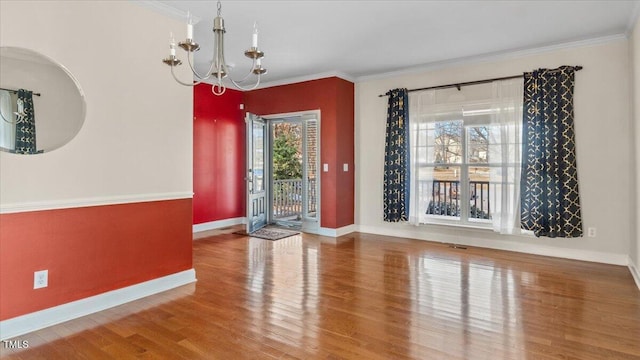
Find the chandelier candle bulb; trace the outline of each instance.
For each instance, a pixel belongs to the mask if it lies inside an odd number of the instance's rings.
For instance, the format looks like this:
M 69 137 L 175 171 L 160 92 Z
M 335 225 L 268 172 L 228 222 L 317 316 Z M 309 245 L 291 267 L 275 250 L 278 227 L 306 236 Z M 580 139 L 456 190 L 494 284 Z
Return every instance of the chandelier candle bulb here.
M 258 49 L 258 35 L 257 22 L 254 22 L 254 31 L 252 35 L 252 48 Z
M 187 14 L 188 19 L 187 24 L 187 39 L 189 40 L 193 39 L 193 22 L 191 14 L 189 10 Z
M 173 33 L 170 33 L 169 42 L 170 52 L 170 56 L 174 56 L 176 55 L 175 44 L 175 39 L 174 41 Z

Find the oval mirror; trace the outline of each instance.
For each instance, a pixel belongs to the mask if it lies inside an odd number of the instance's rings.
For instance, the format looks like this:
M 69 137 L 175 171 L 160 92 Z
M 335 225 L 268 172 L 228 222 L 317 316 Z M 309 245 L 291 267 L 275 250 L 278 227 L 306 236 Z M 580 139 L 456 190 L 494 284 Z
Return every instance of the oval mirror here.
M 61 65 L 49 58 L 32 50 L 15 47 L 0 47 L 0 150 L 11 153 L 28 155 L 44 153 L 57 149 L 72 140 L 81 129 L 85 116 L 85 107 L 84 94 L 74 77 Z

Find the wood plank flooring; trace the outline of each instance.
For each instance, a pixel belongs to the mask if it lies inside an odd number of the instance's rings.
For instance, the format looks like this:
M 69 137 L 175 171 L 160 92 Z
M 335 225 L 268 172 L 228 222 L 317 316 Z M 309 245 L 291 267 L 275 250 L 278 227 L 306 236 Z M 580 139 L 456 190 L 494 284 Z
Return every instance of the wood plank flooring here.
M 598 264 L 477 248 L 453 249 L 443 244 L 357 233 L 334 239 L 304 234 L 277 241 L 271 241 L 224 233 L 194 240 L 194 261 L 198 282 L 16 338 L 29 343 L 28 349 L 0 349 L 1 358 L 11 359 L 417 359 L 640 359 L 640 293 L 626 267 Z

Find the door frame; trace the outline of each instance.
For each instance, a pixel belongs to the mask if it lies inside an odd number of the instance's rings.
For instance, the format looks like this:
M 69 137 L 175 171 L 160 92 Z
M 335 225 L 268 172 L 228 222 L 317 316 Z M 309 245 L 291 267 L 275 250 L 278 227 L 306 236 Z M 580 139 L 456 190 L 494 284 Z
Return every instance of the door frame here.
M 270 197 L 271 188 L 271 177 L 270 155 L 268 155 L 270 147 L 269 125 L 267 121 L 259 115 L 248 112 L 245 113 L 246 132 L 246 139 L 245 143 L 246 151 L 245 181 L 246 209 L 246 232 L 250 233 L 259 229 L 267 225 L 271 222 L 271 211 L 265 211 L 265 215 L 264 224 L 258 227 L 254 228 L 253 223 L 253 218 L 252 214 L 254 194 L 252 190 L 254 177 L 253 170 L 253 125 L 256 120 L 264 124 L 263 145 L 263 178 L 262 176 L 264 199 L 264 205 L 266 209 L 271 209 L 271 203 Z M 256 118 L 251 119 L 252 116 Z
M 306 115 L 314 115 L 317 123 L 317 139 L 316 144 L 317 160 L 317 188 L 316 190 L 317 202 L 316 206 L 317 210 L 317 226 L 314 228 L 304 228 L 304 219 L 302 222 L 302 231 L 309 233 L 318 234 L 321 227 L 321 198 L 321 181 L 322 175 L 321 136 L 321 109 L 314 109 L 316 110 L 311 110 L 263 115 L 258 116 L 267 122 L 269 134 L 269 149 L 267 162 L 270 169 L 272 167 L 273 159 L 272 152 L 273 152 L 271 139 L 272 135 L 272 124 L 270 120 L 302 117 Z M 268 217 L 269 221 L 273 221 L 273 193 L 273 174 L 271 170 L 269 173 L 269 185 L 267 197 L 268 199 L 267 205 L 269 206 Z

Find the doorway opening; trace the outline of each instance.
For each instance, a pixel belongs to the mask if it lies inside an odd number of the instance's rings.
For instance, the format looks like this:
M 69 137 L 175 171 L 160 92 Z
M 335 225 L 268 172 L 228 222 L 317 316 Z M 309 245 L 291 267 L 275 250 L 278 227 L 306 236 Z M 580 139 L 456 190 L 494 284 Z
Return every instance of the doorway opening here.
M 319 229 L 320 205 L 320 175 L 319 171 L 320 137 L 320 111 L 308 111 L 304 112 L 274 115 L 259 117 L 251 114 L 247 117 L 248 123 L 248 165 L 248 230 L 254 231 L 268 223 L 312 233 L 317 233 Z
M 319 125 L 319 111 L 303 113 L 288 114 L 266 117 L 269 123 L 270 141 L 270 166 L 272 170 L 270 203 L 271 207 L 270 215 L 273 223 L 279 225 L 293 228 L 308 232 L 317 233 L 319 226 Z

